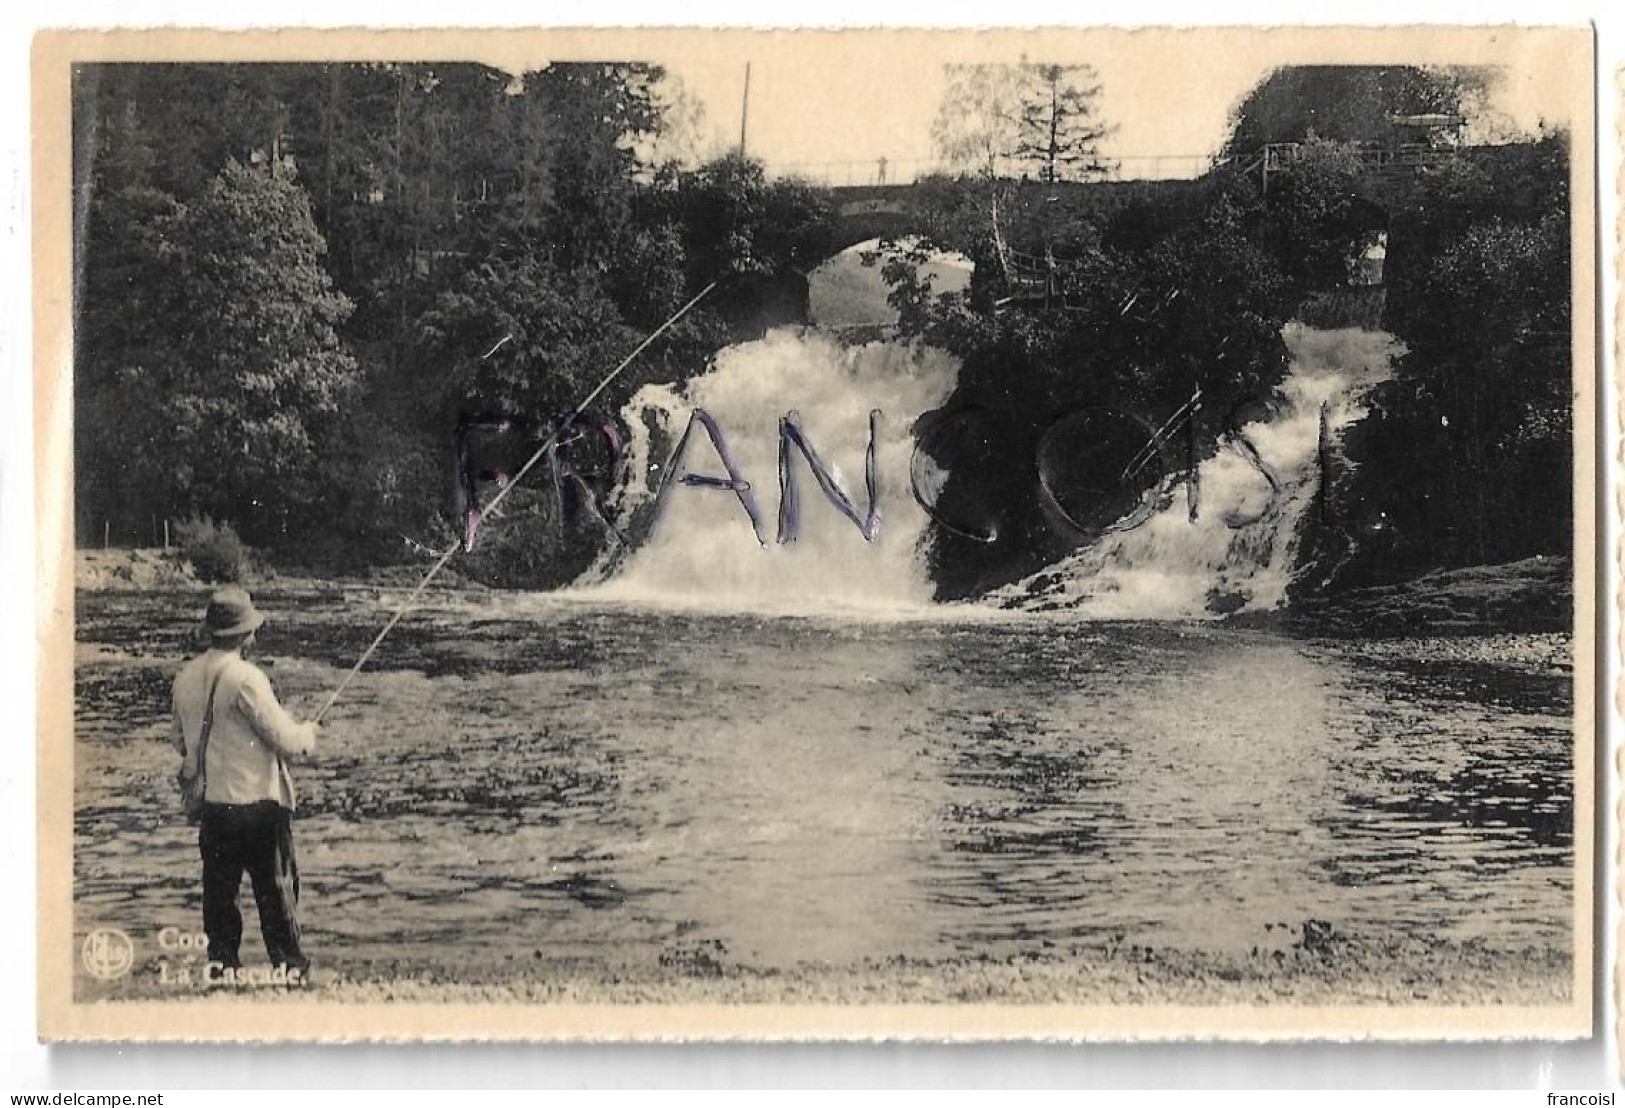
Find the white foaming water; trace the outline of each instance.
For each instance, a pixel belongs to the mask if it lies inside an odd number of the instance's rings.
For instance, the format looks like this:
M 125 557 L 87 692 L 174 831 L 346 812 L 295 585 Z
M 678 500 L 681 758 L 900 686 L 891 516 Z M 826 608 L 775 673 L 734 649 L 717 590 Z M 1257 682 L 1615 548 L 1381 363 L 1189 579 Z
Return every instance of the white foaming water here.
M 656 497 L 669 456 L 697 407 L 714 417 L 737 469 L 751 487 L 764 546 L 733 491 L 672 484 L 650 535 L 635 551 L 611 550 L 572 590 L 573 598 L 657 607 L 813 615 L 852 613 L 889 618 L 987 618 L 1049 611 L 1100 619 L 1191 619 L 1238 611 L 1270 611 L 1282 605 L 1290 580 L 1300 522 L 1318 490 L 1322 410 L 1331 438 L 1364 413 L 1363 395 L 1385 377 L 1402 346 L 1388 334 L 1357 329 L 1320 330 L 1293 323 L 1282 332 L 1292 360 L 1278 413 L 1240 430 L 1278 482 L 1277 490 L 1236 447 L 1225 446 L 1198 467 L 1198 518 L 1190 520 L 1185 483 L 1174 483 L 1164 506 L 1139 526 L 1116 532 L 976 604 L 934 605 L 921 547 L 928 521 L 909 491 L 913 421 L 945 403 L 957 379 L 958 359 L 929 347 L 887 342 L 847 348 L 818 332 L 787 328 L 722 352 L 711 369 L 682 386 L 650 385 L 637 392 L 622 413 L 631 431 L 625 475 L 614 505 L 623 528 Z M 869 509 L 863 475 L 871 409 L 881 409 L 876 456 L 882 525 L 872 542 L 828 501 L 799 451 L 790 452 L 800 492 L 800 525 L 795 541 L 777 544 L 779 418 L 790 411 L 861 516 Z M 685 472 L 723 478 L 726 472 L 703 427 L 695 423 L 683 465 Z
M 957 381 L 958 359 L 933 348 L 888 342 L 847 348 L 816 332 L 787 328 L 722 352 L 711 369 L 683 386 L 651 385 L 638 390 L 621 414 L 631 429 L 626 476 L 614 506 L 623 523 L 657 496 L 668 456 L 651 456 L 651 425 L 663 429 L 661 450 L 672 451 L 696 407 L 714 417 L 738 472 L 750 484 L 765 545 L 759 543 L 748 515 L 733 491 L 672 484 L 649 537 L 634 551 L 602 559 L 575 589 L 579 596 L 640 604 L 783 613 L 880 612 L 899 615 L 927 610 L 932 597 L 921 548 L 927 520 L 908 488 L 913 424 L 919 415 L 943 405 Z M 803 432 L 861 516 L 869 509 L 864 477 L 872 408 L 883 412 L 876 431 L 876 464 L 881 525 L 872 542 L 826 498 L 799 450 L 790 450 L 799 494 L 799 526 L 794 541 L 778 544 L 780 418 L 795 410 Z M 695 422 L 683 463 L 684 472 L 722 478 L 727 474 L 703 427 Z
M 1328 433 L 1333 437 L 1364 413 L 1364 395 L 1385 377 L 1402 346 L 1388 334 L 1357 329 L 1321 330 L 1291 323 L 1282 332 L 1291 357 L 1291 372 L 1280 389 L 1285 402 L 1272 420 L 1247 424 L 1241 434 L 1279 481 L 1278 493 L 1239 449 L 1225 447 L 1198 467 L 1198 517 L 1190 520 L 1185 483 L 1175 484 L 1169 503 L 1139 526 L 1110 534 L 1025 580 L 988 596 L 989 603 L 1030 612 L 1064 610 L 1084 617 L 1110 619 L 1167 619 L 1212 617 L 1216 612 L 1273 610 L 1282 604 L 1290 581 L 1300 522 L 1319 489 L 1321 416 L 1324 405 Z

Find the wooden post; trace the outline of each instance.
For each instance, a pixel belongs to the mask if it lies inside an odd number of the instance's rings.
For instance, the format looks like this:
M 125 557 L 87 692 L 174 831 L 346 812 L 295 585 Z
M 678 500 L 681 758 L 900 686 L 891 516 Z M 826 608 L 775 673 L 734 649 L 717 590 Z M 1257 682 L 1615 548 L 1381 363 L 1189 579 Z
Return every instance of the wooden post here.
M 166 516 L 163 522 L 163 545 L 166 552 L 170 547 L 169 522 Z
M 104 518 L 104 551 L 110 548 L 110 521 Z

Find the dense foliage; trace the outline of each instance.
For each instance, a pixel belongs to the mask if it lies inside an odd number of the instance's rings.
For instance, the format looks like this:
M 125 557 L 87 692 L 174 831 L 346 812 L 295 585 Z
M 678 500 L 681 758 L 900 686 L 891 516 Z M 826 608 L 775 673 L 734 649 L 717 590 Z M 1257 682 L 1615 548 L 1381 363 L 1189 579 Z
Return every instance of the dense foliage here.
M 495 412 L 520 416 L 544 436 L 647 334 L 713 281 L 715 293 L 651 347 L 594 405 L 611 414 L 642 381 L 679 379 L 701 369 L 715 350 L 771 323 L 804 319 L 805 282 L 791 265 L 823 247 L 830 209 L 821 194 L 792 182 L 765 181 L 759 165 L 735 156 L 691 169 L 658 161 L 661 151 L 688 146 L 695 108 L 657 66 L 582 62 L 516 75 L 474 64 L 118 65 L 82 68 L 74 83 L 78 205 L 77 516 L 80 536 L 150 542 L 158 521 L 204 512 L 281 556 L 377 560 L 407 553 L 403 536 L 437 546 L 453 540 L 454 433 L 460 417 Z M 519 576 L 538 584 L 567 580 L 589 555 L 564 540 L 542 504 L 514 498 L 509 525 L 535 547 Z
M 714 291 L 634 362 L 592 405 L 610 419 L 641 383 L 684 380 L 724 345 L 807 315 L 806 271 L 838 243 L 830 194 L 793 181 L 767 180 L 759 163 L 735 154 L 692 167 L 663 161 L 661 151 L 689 147 L 695 108 L 658 67 L 632 63 L 568 64 L 514 76 L 482 65 L 95 65 L 76 74 L 76 515 L 82 540 L 154 541 L 161 520 L 208 519 L 195 545 L 226 550 L 235 534 L 279 557 L 373 564 L 458 540 L 455 429 L 470 417 L 515 416 L 534 442 L 546 437 L 637 343 L 703 290 Z M 1311 67 L 1276 71 L 1236 106 L 1226 159 L 1198 181 L 1104 182 L 1093 72 L 1025 64 L 953 68 L 934 138 L 965 170 L 909 189 L 909 221 L 924 234 L 879 252 L 903 333 L 948 348 L 964 362 L 956 394 L 917 427 L 922 457 L 948 469 L 933 487 L 932 567 L 943 595 L 969 595 L 1033 570 L 1086 542 L 1133 505 L 1167 494 L 1172 476 L 1217 444 L 1238 415 L 1267 407 L 1284 373 L 1283 323 L 1381 323 L 1409 348 L 1334 466 L 1304 542 L 1305 585 L 1318 589 L 1403 578 L 1424 569 L 1567 553 L 1571 545 L 1568 154 L 1561 134 L 1488 147 L 1443 142 L 1452 154 L 1397 173 L 1371 161 L 1405 114 L 1471 114 L 1483 104 L 1483 73 L 1392 67 Z M 466 567 L 489 580 L 545 585 L 572 579 L 604 546 L 607 527 L 538 480 L 510 499 Z M 968 254 L 976 270 L 966 293 L 938 297 L 922 264 L 939 247 Z M 1386 235 L 1386 294 L 1350 289 L 1351 259 Z M 1290 164 L 1258 173 L 1263 143 L 1292 143 Z
M 1315 589 L 1394 579 L 1426 569 L 1567 552 L 1570 546 L 1567 156 L 1560 136 L 1467 150 L 1396 171 L 1367 156 L 1375 144 L 1393 150 L 1395 114 L 1462 112 L 1477 104 L 1486 79 L 1473 71 L 1314 66 L 1274 73 L 1238 105 L 1228 148 L 1237 155 L 1195 183 L 1069 185 L 1003 180 L 987 168 L 922 186 L 928 236 L 890 245 L 880 258 L 905 330 L 958 353 L 966 364 L 948 416 L 933 416 L 922 437 L 950 474 L 940 492 L 932 553 L 940 589 L 950 595 L 973 593 L 1033 570 L 1083 542 L 1217 443 L 1237 415 L 1268 406 L 1285 370 L 1279 330 L 1292 317 L 1330 326 L 1383 325 L 1410 350 L 1372 400 L 1374 413 L 1351 436 L 1305 537 L 1306 583 Z M 936 248 L 959 250 L 976 261 L 976 277 L 967 296 L 938 297 L 919 273 Z M 1388 244 L 1386 299 L 1351 286 L 1354 258 L 1383 238 Z M 1147 465 L 1137 453 L 1199 388 L 1200 409 Z M 1291 143 L 1290 163 L 1264 175 L 1253 152 L 1265 142 Z
M 964 364 L 950 409 L 969 412 L 925 439 L 951 473 L 938 506 L 954 526 L 937 528 L 932 555 L 939 586 L 947 596 L 973 593 L 1031 571 L 1087 540 L 1185 461 L 1189 444 L 1215 442 L 1229 413 L 1251 400 L 1268 396 L 1285 368 L 1279 332 L 1292 307 L 1292 287 L 1279 262 L 1259 241 L 1257 200 L 1228 180 L 1217 179 L 1187 188 L 1172 187 L 1163 199 L 1137 189 L 1091 204 L 1085 186 L 1070 198 L 1037 184 L 1008 186 L 997 199 L 1001 227 L 995 241 L 987 208 L 955 203 L 942 210 L 931 240 L 893 253 L 885 264 L 905 328 L 962 356 Z M 978 277 L 968 297 L 930 295 L 915 275 L 927 248 L 961 249 L 976 261 Z M 1199 389 L 1199 411 L 1172 443 L 1133 479 L 1096 486 L 1100 473 L 1122 470 L 1171 419 L 1176 419 Z M 1000 273 L 1003 252 L 1046 257 L 1052 277 L 1044 290 L 1012 286 Z M 987 182 L 966 182 L 972 196 L 989 188 Z
M 191 565 L 198 578 L 206 582 L 235 582 L 245 579 L 253 565 L 250 551 L 229 523 L 217 523 L 209 517 L 193 515 L 181 520 L 175 526 L 176 543 L 182 555 Z
M 1253 157 L 1265 144 L 1299 142 L 1311 137 L 1340 142 L 1388 143 L 1394 136 L 1393 116 L 1480 114 L 1493 71 L 1465 67 L 1347 66 L 1294 66 L 1277 69 L 1247 94 L 1232 111 L 1232 128 L 1223 151 L 1241 160 Z
M 1029 176 L 1045 182 L 1088 179 L 1108 168 L 1100 153 L 1100 142 L 1115 130 L 1099 115 L 1098 102 L 1102 89 L 1093 66 L 1025 62 L 950 64 L 945 67 L 947 86 L 931 131 L 937 154 L 948 165 L 992 179 L 1002 176 Z
M 185 206 L 167 195 L 136 184 L 99 196 L 92 206 L 89 237 L 99 254 L 87 262 L 78 345 L 78 440 L 80 464 L 99 480 L 84 487 L 94 508 L 142 522 L 154 511 L 166 518 L 191 510 L 237 520 L 252 541 L 272 541 L 308 522 L 328 478 L 323 465 L 347 395 L 357 384 L 357 364 L 339 341 L 337 329 L 349 314 L 350 303 L 333 289 L 322 264 L 323 245 L 302 190 L 284 177 L 258 172 L 231 161 Z
M 1573 545 L 1573 479 L 1570 238 L 1567 139 L 1557 134 L 1532 142 L 1493 148 L 1410 181 L 1395 195 L 1386 326 L 1408 347 L 1393 380 L 1375 390 L 1371 414 L 1352 434 L 1346 451 L 1357 467 L 1330 490 L 1330 534 L 1314 536 L 1321 551 L 1314 584 L 1359 584 L 1400 580 L 1427 568 L 1506 562 L 1539 555 L 1567 556 Z

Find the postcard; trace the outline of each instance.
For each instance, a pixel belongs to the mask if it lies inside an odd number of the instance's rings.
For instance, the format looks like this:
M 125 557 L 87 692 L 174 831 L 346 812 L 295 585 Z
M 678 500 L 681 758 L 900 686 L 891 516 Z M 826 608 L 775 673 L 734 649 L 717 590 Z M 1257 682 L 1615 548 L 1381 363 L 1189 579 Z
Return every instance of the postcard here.
M 1592 1035 L 1597 984 L 1595 217 L 1592 31 L 1577 27 L 1074 28 L 999 30 L 42 31 L 33 50 L 39 641 L 39 1023 L 47 1040 L 1568 1039 Z

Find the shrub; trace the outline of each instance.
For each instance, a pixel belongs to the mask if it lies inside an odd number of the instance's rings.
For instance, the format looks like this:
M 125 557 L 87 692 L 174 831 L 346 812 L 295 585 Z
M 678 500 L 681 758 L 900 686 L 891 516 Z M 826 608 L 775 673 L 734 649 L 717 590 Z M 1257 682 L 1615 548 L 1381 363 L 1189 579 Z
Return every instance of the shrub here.
M 212 583 L 241 581 L 247 576 L 251 565 L 251 549 L 245 545 L 229 522 L 217 522 L 206 515 L 194 515 L 179 522 L 177 531 L 180 549 L 202 581 Z

